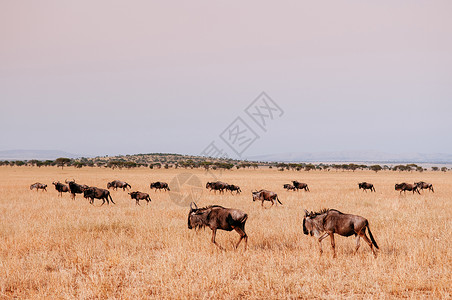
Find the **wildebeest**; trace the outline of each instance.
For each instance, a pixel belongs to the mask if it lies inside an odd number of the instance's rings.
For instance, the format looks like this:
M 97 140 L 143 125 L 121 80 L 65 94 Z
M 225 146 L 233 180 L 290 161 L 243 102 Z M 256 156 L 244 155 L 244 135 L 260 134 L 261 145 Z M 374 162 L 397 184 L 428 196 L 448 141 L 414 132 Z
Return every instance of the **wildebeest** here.
M 418 189 L 422 190 L 425 189 L 432 190 L 430 191 L 434 192 L 433 185 L 430 183 L 428 183 L 422 181 L 414 183 L 418 188 Z
M 334 209 L 324 209 L 319 212 L 309 213 L 305 209 L 305 215 L 303 221 L 303 233 L 307 235 L 315 236 L 318 240 L 321 254 L 323 251 L 321 241 L 330 235 L 332 250 L 333 248 L 333 257 L 336 257 L 334 234 L 338 234 L 342 236 L 347 236 L 355 235 L 356 239 L 355 255 L 360 246 L 360 238 L 362 237 L 370 247 L 374 255 L 377 256 L 373 246 L 378 249 L 379 248 L 371 232 L 368 220 L 363 217 L 356 215 L 346 214 Z M 366 227 L 369 233 L 370 241 L 366 234 Z
M 67 183 L 69 187 L 69 190 L 71 194 L 71 198 L 74 200 L 75 200 L 76 194 L 81 194 L 90 187 L 86 185 L 80 185 L 76 183 L 75 182 L 74 178 L 72 181 L 65 180 L 65 183 Z
M 117 190 L 117 188 L 123 188 L 123 192 L 124 191 L 127 189 L 131 188 L 131 186 L 126 182 L 117 180 L 113 180 L 115 181 L 109 182 L 107 184 L 107 189 L 112 188 L 115 190 Z
M 289 191 L 290 190 L 296 190 L 295 186 L 291 184 L 284 184 L 283 188 L 284 186 L 284 190 L 285 189 Z
M 307 184 L 305 183 L 301 183 L 297 181 L 291 181 L 293 182 L 293 186 L 298 190 L 300 189 L 304 189 L 306 191 L 310 191 Z
M 261 200 L 262 202 L 262 207 L 264 203 L 264 201 L 269 201 L 273 204 L 270 206 L 273 206 L 276 202 L 276 206 L 278 202 L 282 205 L 276 193 L 275 193 L 271 191 L 265 190 L 261 189 L 263 190 L 252 192 L 253 200 L 253 202 L 257 200 Z
M 375 188 L 374 188 L 373 184 L 365 182 L 360 182 L 362 183 L 358 183 L 359 189 L 364 189 L 362 190 L 367 192 L 367 189 L 371 189 L 370 190 L 375 192 Z
M 412 191 L 413 193 L 413 195 L 416 191 L 419 195 L 420 193 L 418 189 L 418 186 L 414 184 L 402 183 L 400 184 L 395 184 L 395 189 L 396 191 L 400 191 L 400 195 L 402 192 L 403 191 L 405 195 L 406 191 Z
M 84 193 L 84 198 L 89 198 L 90 200 L 90 204 L 94 204 L 94 199 L 99 199 L 103 201 L 101 205 L 102 206 L 105 202 L 106 201 L 108 205 L 109 203 L 109 199 L 114 205 L 115 203 L 112 198 L 109 191 L 106 189 L 99 188 L 95 187 L 89 187 L 88 189 L 84 190 L 83 195 Z
M 167 183 L 163 182 L 154 182 L 150 184 L 150 188 L 153 189 L 155 188 L 157 190 L 155 191 L 163 189 L 166 191 L 170 191 L 170 189 Z
M 231 192 L 232 195 L 234 190 L 235 192 L 236 190 L 236 194 L 240 194 L 241 192 L 241 191 L 240 187 L 232 184 L 228 184 L 226 188 L 228 190 Z
M 36 189 L 37 192 L 40 188 L 41 189 L 45 191 L 47 191 L 46 189 L 47 185 L 46 184 L 42 184 L 42 183 L 37 182 L 31 185 L 30 186 L 30 190 Z
M 136 205 L 140 205 L 139 202 L 140 200 L 144 200 L 148 203 L 147 204 L 151 202 L 151 200 L 149 194 L 137 191 L 135 191 L 128 194 L 132 197 L 131 198 L 136 200 Z
M 227 183 L 219 181 L 215 181 L 217 182 L 207 182 L 206 184 L 206 188 L 208 188 L 211 190 L 209 191 L 214 190 L 215 194 L 217 190 L 221 193 L 224 193 L 224 190 L 227 189 L 228 185 Z
M 62 196 L 63 191 L 64 193 L 69 192 L 69 187 L 67 185 L 63 184 L 58 181 L 59 182 L 52 182 L 53 185 L 55 185 L 55 189 L 58 191 L 58 195 L 61 196 Z
M 192 202 L 190 205 L 190 210 L 188 216 L 188 229 L 196 228 L 209 227 L 212 231 L 212 237 L 211 241 L 221 249 L 223 249 L 220 245 L 216 243 L 215 238 L 217 229 L 228 231 L 235 230 L 241 236 L 235 247 L 236 249 L 243 238 L 245 241 L 245 249 L 246 251 L 248 237 L 245 231 L 245 225 L 248 215 L 244 212 L 238 209 L 226 208 L 215 205 L 209 206 L 202 208 L 198 208 L 196 204 Z

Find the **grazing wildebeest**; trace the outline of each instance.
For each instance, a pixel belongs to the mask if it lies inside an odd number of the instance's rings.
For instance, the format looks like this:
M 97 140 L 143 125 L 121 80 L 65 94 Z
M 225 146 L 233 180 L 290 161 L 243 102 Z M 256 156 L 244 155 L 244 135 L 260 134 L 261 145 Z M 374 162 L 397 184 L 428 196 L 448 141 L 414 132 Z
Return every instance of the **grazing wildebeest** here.
M 241 192 L 241 190 L 239 186 L 234 185 L 230 185 L 228 184 L 226 188 L 228 190 L 231 192 L 232 195 L 234 190 L 235 192 L 236 190 L 236 194 L 240 194 Z
M 215 238 L 217 229 L 228 231 L 235 230 L 241 236 L 235 247 L 236 249 L 243 238 L 245 241 L 245 249 L 246 251 L 248 237 L 245 231 L 245 225 L 248 215 L 242 211 L 237 209 L 227 208 L 215 205 L 209 206 L 202 208 L 198 208 L 196 204 L 192 202 L 190 205 L 190 210 L 188 216 L 188 229 L 196 228 L 209 227 L 212 231 L 212 237 L 211 241 L 221 249 L 223 249 L 220 245 L 216 243 Z
M 115 203 L 112 198 L 109 191 L 106 189 L 99 188 L 95 187 L 89 187 L 88 189 L 84 190 L 83 195 L 84 193 L 84 198 L 89 198 L 90 200 L 90 204 L 94 204 L 94 198 L 99 199 L 103 201 L 101 205 L 102 206 L 105 202 L 106 201 L 108 205 L 109 203 L 109 199 L 114 205 Z
M 140 205 L 139 202 L 141 200 L 145 200 L 148 205 L 151 201 L 149 194 L 140 192 L 139 191 L 135 191 L 128 194 L 132 197 L 131 198 L 136 200 L 136 205 Z
M 425 189 L 432 190 L 430 191 L 434 192 L 433 185 L 430 183 L 428 183 L 422 181 L 414 183 L 418 188 L 418 189 L 422 190 Z
M 215 181 L 217 182 L 207 182 L 206 184 L 206 188 L 208 188 L 211 190 L 209 191 L 214 190 L 215 194 L 217 190 L 221 193 L 224 193 L 224 190 L 227 189 L 228 185 L 227 183 L 219 181 Z
M 337 210 L 333 209 L 324 209 L 319 212 L 309 213 L 305 209 L 305 215 L 303 221 L 303 233 L 307 235 L 315 236 L 318 240 L 321 254 L 323 251 L 321 241 L 330 235 L 332 250 L 333 248 L 333 257 L 336 257 L 334 234 L 338 234 L 342 236 L 347 236 L 355 235 L 356 239 L 355 255 L 360 246 L 360 236 L 367 242 L 376 257 L 376 253 L 372 246 L 375 246 L 378 250 L 379 248 L 370 230 L 369 224 L 368 220 L 358 215 L 344 214 Z M 366 227 L 369 233 L 370 241 L 366 234 Z
M 59 182 L 52 182 L 53 185 L 55 185 L 55 189 L 58 191 L 58 195 L 61 196 L 62 196 L 63 191 L 64 193 L 69 192 L 69 187 L 67 185 L 63 184 L 58 181 Z
M 362 190 L 367 192 L 367 189 L 371 189 L 370 190 L 375 192 L 375 188 L 374 188 L 373 184 L 365 182 L 360 182 L 362 183 L 358 183 L 359 189 L 364 189 Z
M 113 180 L 115 181 L 109 182 L 107 184 L 107 189 L 112 188 L 115 190 L 117 190 L 117 188 L 123 188 L 123 192 L 124 191 L 127 189 L 131 188 L 131 186 L 126 182 L 117 180 Z
M 166 191 L 170 191 L 170 189 L 167 183 L 163 182 L 155 182 L 150 184 L 150 188 L 153 189 L 155 188 L 157 192 L 157 190 L 165 189 L 164 190 Z
M 263 207 L 264 201 L 269 201 L 273 204 L 270 206 L 272 206 L 276 203 L 277 206 L 278 202 L 282 205 L 276 193 L 275 193 L 271 191 L 265 190 L 261 189 L 263 190 L 252 192 L 253 200 L 253 202 L 257 200 L 261 200 L 262 201 L 262 205 Z
M 40 188 L 41 189 L 45 191 L 47 191 L 46 189 L 47 185 L 46 184 L 42 184 L 42 183 L 37 182 L 31 185 L 30 186 L 30 190 L 36 189 L 37 192 Z
M 72 181 L 65 180 L 65 183 L 67 183 L 69 187 L 69 190 L 71 194 L 71 197 L 74 201 L 76 197 L 76 194 L 83 194 L 85 190 L 86 190 L 90 187 L 86 185 L 80 185 L 76 183 L 75 182 L 74 178 Z
M 283 188 L 284 186 L 284 190 L 285 189 L 289 191 L 290 190 L 296 190 L 295 186 L 291 184 L 284 184 Z
M 412 191 L 413 193 L 413 195 L 416 191 L 419 195 L 420 193 L 418 189 L 418 186 L 414 184 L 402 183 L 400 184 L 395 184 L 395 189 L 396 191 L 400 191 L 400 195 L 401 194 L 403 190 L 404 194 L 406 194 L 406 191 Z
M 291 181 L 293 182 L 293 186 L 298 190 L 299 189 L 304 189 L 306 191 L 310 191 L 307 184 L 305 183 L 301 183 L 297 181 Z

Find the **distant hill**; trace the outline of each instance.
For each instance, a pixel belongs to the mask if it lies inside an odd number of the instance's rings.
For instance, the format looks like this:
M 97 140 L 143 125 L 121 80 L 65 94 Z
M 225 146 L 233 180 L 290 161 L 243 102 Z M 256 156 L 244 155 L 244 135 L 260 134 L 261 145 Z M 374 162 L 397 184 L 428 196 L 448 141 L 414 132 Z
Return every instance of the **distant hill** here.
M 75 158 L 81 157 L 81 155 L 74 154 L 62 151 L 56 150 L 7 150 L 3 151 L 0 151 L 0 160 L 30 160 L 34 159 L 39 160 L 53 160 L 60 157 Z
M 249 157 L 249 160 L 276 162 L 356 162 L 379 163 L 452 163 L 452 154 L 436 153 L 431 154 L 415 153 L 404 153 L 394 154 L 376 151 L 337 151 L 335 152 L 297 152 L 274 154 L 264 155 Z

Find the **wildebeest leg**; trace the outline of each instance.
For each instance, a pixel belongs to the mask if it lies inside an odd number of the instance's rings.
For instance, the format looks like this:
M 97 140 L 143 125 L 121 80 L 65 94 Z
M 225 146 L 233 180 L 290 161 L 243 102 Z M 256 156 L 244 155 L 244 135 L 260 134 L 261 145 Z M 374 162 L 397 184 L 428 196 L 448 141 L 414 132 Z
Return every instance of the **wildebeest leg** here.
M 216 243 L 215 239 L 216 235 L 216 230 L 218 229 L 212 229 L 212 240 L 211 238 L 212 243 L 213 243 L 217 246 L 222 250 L 224 250 L 220 245 Z
M 338 257 L 336 255 L 335 246 L 334 233 L 329 233 L 331 241 L 331 245 L 333 252 L 333 258 L 334 258 Z
M 323 253 L 322 244 L 321 245 L 322 240 L 326 238 L 328 235 L 328 233 L 324 233 L 323 235 L 318 238 L 320 253 L 321 254 Z
M 356 236 L 356 246 L 354 254 L 356 255 L 357 252 L 360 246 L 360 234 L 359 232 Z
M 246 251 L 247 243 L 247 236 L 243 229 L 238 227 L 233 228 L 240 234 L 240 238 L 238 242 L 235 247 L 237 249 L 242 239 L 245 239 L 245 249 Z
M 365 229 L 363 230 L 358 233 L 366 242 L 370 246 L 371 250 L 375 257 L 376 257 L 376 253 L 373 247 L 373 244 L 372 243 L 365 233 Z
M 139 203 L 139 202 L 138 198 L 136 201 L 136 205 L 140 205 L 141 206 Z

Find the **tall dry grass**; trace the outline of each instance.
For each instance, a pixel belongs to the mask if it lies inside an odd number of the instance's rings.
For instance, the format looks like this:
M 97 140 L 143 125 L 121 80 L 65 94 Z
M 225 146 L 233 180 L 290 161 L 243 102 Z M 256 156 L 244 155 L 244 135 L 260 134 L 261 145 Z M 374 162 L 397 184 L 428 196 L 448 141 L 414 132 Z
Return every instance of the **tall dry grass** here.
M 419 297 L 450 298 L 452 293 L 452 253 L 449 246 L 452 238 L 452 174 L 436 172 L 412 173 L 358 171 L 354 172 L 316 171 L 306 172 L 266 170 L 238 170 L 222 172 L 221 180 L 240 185 L 243 193 L 238 196 L 212 194 L 204 190 L 197 206 L 215 204 L 242 209 L 250 215 L 245 228 L 249 236 L 248 251 L 234 250 L 233 245 L 240 237 L 234 232 L 218 231 L 217 240 L 227 251 L 220 251 L 210 241 L 211 233 L 209 229 L 196 232 L 187 228 L 187 208 L 174 204 L 168 193 L 149 191 L 149 182 L 159 180 L 170 182 L 173 177 L 186 170 L 117 170 L 93 168 L 73 169 L 12 167 L 0 167 L 0 298 L 151 298 L 168 299 L 191 298 L 334 298 L 370 298 Z M 353 255 L 355 238 L 336 237 L 337 259 L 333 259 L 328 238 L 324 242 L 324 254 L 320 256 L 316 240 L 302 233 L 303 209 L 316 210 L 326 207 L 365 216 L 381 249 L 376 260 L 363 241 L 357 255 Z M 58 198 L 51 181 L 74 177 L 80 183 L 102 187 L 110 180 L 119 179 L 129 182 L 133 189 L 148 192 L 152 199 L 152 204 L 137 206 L 124 191 L 112 191 L 116 205 L 93 206 L 79 196 L 73 201 L 66 195 Z M 400 196 L 394 189 L 394 182 L 424 180 L 434 184 L 435 193 L 424 192 L 422 196 L 410 194 Z M 265 210 L 250 198 L 250 190 L 264 188 L 277 192 L 284 205 Z M 286 192 L 281 186 L 293 179 L 308 182 L 311 192 Z M 359 181 L 374 182 L 377 193 L 363 192 L 356 188 Z M 48 192 L 29 191 L 29 185 L 37 181 L 49 184 Z M 211 177 L 201 170 L 190 170 L 205 184 Z

